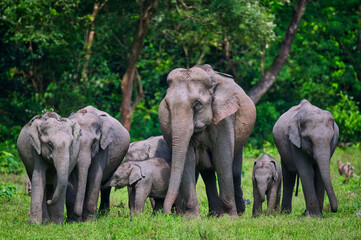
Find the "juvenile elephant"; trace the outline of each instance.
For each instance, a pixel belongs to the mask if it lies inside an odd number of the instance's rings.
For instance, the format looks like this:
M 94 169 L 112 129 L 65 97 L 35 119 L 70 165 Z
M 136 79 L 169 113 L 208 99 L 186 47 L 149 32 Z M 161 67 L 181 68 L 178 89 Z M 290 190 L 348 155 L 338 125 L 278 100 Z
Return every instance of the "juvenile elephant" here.
M 130 143 L 130 145 L 127 153 L 125 157 L 125 161 L 129 161 L 144 160 L 156 157 L 165 159 L 168 163 L 171 163 L 171 151 L 169 147 L 162 136 L 156 136 L 154 137 L 150 137 L 147 139 Z
M 298 174 L 301 180 L 306 204 L 306 212 L 311 216 L 320 217 L 322 214 L 325 188 L 329 199 L 331 207 L 331 211 L 336 212 L 338 207 L 330 176 L 330 160 L 336 148 L 339 135 L 339 130 L 331 113 L 314 106 L 306 100 L 302 100 L 299 105 L 293 107 L 283 114 L 276 123 L 273 129 L 273 137 L 281 157 L 281 161 L 283 178 L 283 188 L 282 211 L 287 213 L 292 211 L 292 194 L 295 182 L 296 174 Z
M 279 211 L 281 191 L 281 177 L 282 175 L 280 167 L 276 160 L 267 154 L 263 154 L 254 164 L 252 175 L 253 191 L 254 202 L 253 207 L 253 216 L 256 216 L 262 213 L 262 204 L 265 200 L 265 195 L 267 195 L 267 214 L 272 214 Z
M 114 187 L 117 189 L 128 186 L 130 190 L 128 192 L 130 212 L 133 213 L 141 211 L 142 213 L 144 210 L 144 205 L 147 198 L 150 197 L 155 200 L 155 205 L 153 206 L 154 212 L 162 208 L 164 200 L 168 187 L 170 172 L 170 165 L 165 159 L 159 158 L 153 158 L 145 160 L 135 160 L 137 161 L 130 160 L 126 161 L 119 166 L 110 179 L 103 187 Z
M 67 194 L 67 213 L 69 221 L 81 221 L 93 218 L 96 211 L 100 188 L 102 183 L 105 183 L 120 164 L 128 149 L 130 140 L 128 131 L 123 127 L 121 123 L 112 117 L 107 113 L 99 110 L 90 105 L 69 116 L 69 119 L 78 122 L 82 130 L 82 135 L 80 139 L 80 148 L 79 157 L 75 169 L 69 179 L 69 184 Z M 111 188 L 101 189 L 101 198 L 100 211 L 109 207 L 109 197 Z
M 36 116 L 23 127 L 17 141 L 17 146 L 19 155 L 23 162 L 32 185 L 31 194 L 30 217 L 29 224 L 40 224 L 41 220 L 45 222 L 63 223 L 64 205 L 66 192 L 68 181 L 68 177 L 76 164 L 79 152 L 81 131 L 78 122 L 64 118 L 60 118 L 58 114 L 49 111 L 41 116 Z
M 242 149 L 252 130 L 256 119 L 256 112 L 254 104 L 239 85 L 235 83 L 230 75 L 225 74 L 214 71 L 209 64 L 188 69 L 177 68 L 169 73 L 167 80 L 169 87 L 166 95 L 160 104 L 158 114 L 160 127 L 165 140 L 172 150 L 172 165 L 168 191 L 164 204 L 164 212 L 169 214 L 180 189 L 186 210 L 186 214 L 200 216 L 199 204 L 196 196 L 195 183 L 195 169 L 202 170 L 210 170 L 214 169 L 217 173 L 220 192 L 219 214 L 237 215 L 242 213 L 245 209 L 241 185 Z M 218 199 L 215 176 L 213 172 L 203 175 L 201 170 L 202 177 L 206 183 L 208 200 Z

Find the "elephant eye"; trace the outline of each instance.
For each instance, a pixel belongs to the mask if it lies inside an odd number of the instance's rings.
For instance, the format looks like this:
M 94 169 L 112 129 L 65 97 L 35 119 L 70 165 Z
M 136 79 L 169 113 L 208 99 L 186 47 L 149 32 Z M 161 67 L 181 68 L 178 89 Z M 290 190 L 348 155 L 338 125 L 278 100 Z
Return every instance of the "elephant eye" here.
M 199 101 L 195 101 L 195 104 L 194 102 L 192 109 L 193 107 L 193 111 L 199 111 L 203 106 Z
M 49 150 L 52 151 L 54 147 L 52 143 L 49 141 L 47 144 Z

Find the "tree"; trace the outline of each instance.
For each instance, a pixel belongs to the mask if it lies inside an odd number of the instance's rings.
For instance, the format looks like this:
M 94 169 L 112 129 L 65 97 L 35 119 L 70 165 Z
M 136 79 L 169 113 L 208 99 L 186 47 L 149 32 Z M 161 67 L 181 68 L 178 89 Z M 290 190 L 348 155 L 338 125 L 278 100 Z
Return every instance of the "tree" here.
M 305 11 L 307 3 L 307 0 L 299 0 L 293 16 L 286 33 L 281 44 L 278 54 L 270 67 L 267 71 L 262 77 L 260 81 L 250 90 L 248 94 L 256 105 L 260 99 L 269 89 L 272 85 L 276 79 L 277 75 L 279 74 L 289 55 L 290 50 L 302 17 Z
M 140 95 L 134 103 L 131 103 L 134 78 L 136 70 L 136 64 L 139 58 L 142 49 L 144 44 L 144 39 L 149 27 L 151 19 L 154 15 L 154 12 L 158 4 L 158 0 L 145 0 L 144 6 L 142 1 L 139 2 L 140 10 L 139 15 L 139 19 L 137 23 L 136 31 L 134 36 L 130 53 L 128 60 L 128 66 L 125 73 L 122 78 L 121 86 L 122 92 L 122 101 L 120 110 L 121 114 L 121 122 L 128 131 L 130 129 L 131 121 L 131 116 L 135 108 L 139 102 L 144 96 L 142 93 Z

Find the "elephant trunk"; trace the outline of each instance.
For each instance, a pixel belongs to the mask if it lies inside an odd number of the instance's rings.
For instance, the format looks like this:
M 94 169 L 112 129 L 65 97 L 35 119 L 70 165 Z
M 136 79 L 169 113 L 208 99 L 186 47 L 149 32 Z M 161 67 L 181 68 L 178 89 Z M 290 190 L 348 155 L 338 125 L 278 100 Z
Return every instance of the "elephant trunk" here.
M 189 143 L 193 133 L 193 115 L 189 113 L 188 114 L 182 113 L 172 113 L 172 121 L 171 125 L 172 137 L 172 161 L 171 172 L 169 181 L 169 185 L 166 197 L 164 203 L 164 212 L 167 214 L 171 213 L 171 208 L 177 197 L 179 190 L 183 173 Z
M 265 200 L 265 197 L 267 189 L 267 184 L 261 183 L 259 183 L 257 184 L 260 196 L 261 203 L 262 202 L 266 201 Z
M 337 202 L 336 196 L 332 185 L 331 179 L 329 166 L 330 162 L 330 151 L 321 151 L 315 153 L 315 158 L 317 162 L 324 185 L 330 202 L 332 212 L 337 212 L 338 207 Z
M 57 182 L 55 190 L 51 200 L 48 200 L 47 203 L 49 205 L 53 205 L 57 203 L 62 194 L 65 194 L 67 188 L 69 171 L 69 152 L 65 151 L 59 151 L 58 153 L 54 154 L 54 165 L 56 170 L 57 178 Z
M 74 209 L 74 213 L 78 218 L 82 217 L 85 194 L 86 190 L 88 173 L 91 160 L 91 154 L 90 150 L 88 151 L 82 151 L 79 153 L 78 164 L 78 184 Z M 83 149 L 82 146 L 81 149 Z

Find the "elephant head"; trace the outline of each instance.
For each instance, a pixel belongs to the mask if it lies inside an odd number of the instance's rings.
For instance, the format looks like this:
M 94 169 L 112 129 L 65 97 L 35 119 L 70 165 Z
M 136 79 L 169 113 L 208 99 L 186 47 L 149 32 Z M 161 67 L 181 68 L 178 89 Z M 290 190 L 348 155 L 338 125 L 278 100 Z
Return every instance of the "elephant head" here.
M 253 181 L 256 182 L 258 191 L 259 191 L 261 203 L 265 201 L 265 196 L 268 189 L 269 189 L 273 182 L 277 182 L 280 176 L 278 175 L 275 160 L 272 160 L 268 161 L 258 161 L 254 163 Z
M 330 170 L 329 168 L 331 156 L 332 156 L 337 144 L 339 133 L 338 127 L 331 113 L 327 111 L 318 108 L 312 105 L 306 100 L 302 100 L 300 109 L 291 120 L 288 129 L 288 136 L 291 143 L 297 148 L 302 150 L 306 154 L 315 160 L 320 171 L 321 177 L 330 201 L 331 209 L 335 213 L 337 210 L 337 200 L 333 188 L 330 175 Z
M 83 206 L 85 195 L 89 168 L 93 159 L 99 152 L 106 151 L 110 143 L 117 137 L 112 122 L 107 114 L 91 106 L 88 106 L 71 115 L 69 118 L 79 123 L 82 130 L 82 135 L 80 141 L 80 150 L 77 164 L 78 172 L 76 199 L 75 201 L 74 212 L 76 216 L 81 217 L 83 212 Z
M 131 185 L 135 183 L 141 179 L 145 177 L 142 172 L 142 170 L 140 166 L 131 161 L 130 161 L 122 163 L 113 174 L 107 183 L 105 183 L 103 187 L 105 188 L 110 187 L 115 187 L 115 189 L 119 189 L 129 185 Z
M 167 195 L 164 204 L 164 210 L 167 214 L 171 212 L 171 207 L 177 197 L 184 168 L 187 152 L 192 136 L 203 131 L 210 126 L 215 126 L 225 118 L 235 113 L 239 108 L 241 104 L 241 100 L 237 91 L 239 87 L 233 80 L 231 76 L 226 74 L 215 72 L 210 65 L 205 65 L 201 66 L 196 66 L 189 69 L 178 68 L 170 72 L 167 78 L 167 82 L 169 86 L 167 93 L 163 100 L 160 104 L 158 114 L 161 131 L 166 141 L 172 150 L 172 162 L 171 173 Z
M 38 155 L 41 155 L 44 160 L 55 167 L 56 173 L 56 188 L 51 200 L 47 201 L 48 205 L 54 205 L 58 201 L 60 196 L 66 191 L 69 176 L 75 165 L 79 153 L 81 130 L 79 124 L 75 121 L 64 118 L 60 118 L 56 113 L 48 112 L 44 114 L 42 118 L 35 118 L 32 120 L 28 129 L 30 143 Z M 39 193 L 33 192 L 31 193 L 37 195 Z

